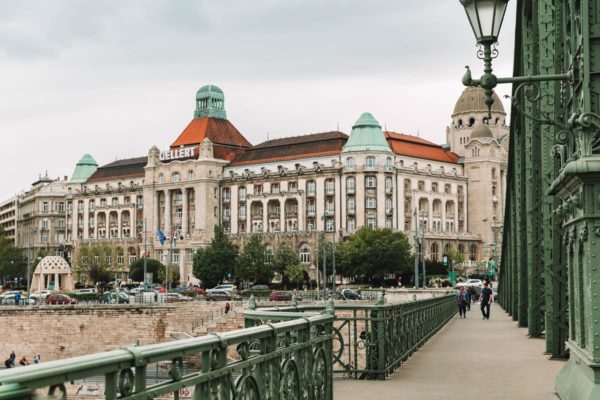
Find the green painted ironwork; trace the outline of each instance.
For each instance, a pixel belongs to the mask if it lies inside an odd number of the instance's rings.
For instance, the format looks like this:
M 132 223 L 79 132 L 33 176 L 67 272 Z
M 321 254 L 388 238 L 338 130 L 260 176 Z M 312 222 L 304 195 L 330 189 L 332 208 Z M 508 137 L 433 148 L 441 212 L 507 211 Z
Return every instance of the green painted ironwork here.
M 333 373 L 356 379 L 383 379 L 397 369 L 423 344 L 456 314 L 455 294 L 435 298 L 400 304 L 353 304 L 335 305 L 336 320 L 333 326 Z M 293 318 L 297 318 L 297 311 L 309 313 L 323 310 L 323 306 L 313 305 L 301 305 L 289 307 L 282 307 L 245 311 L 246 327 Z
M 600 62 L 600 4 L 595 0 L 517 0 L 514 77 L 494 79 L 491 73 L 491 61 L 496 55 L 493 43 L 482 50 L 485 75 L 479 80 L 472 80 L 469 70 L 462 81 L 467 85 L 479 85 L 488 91 L 499 83 L 513 83 L 512 95 L 511 134 L 501 268 L 499 272 L 501 304 L 521 326 L 527 326 L 529 335 L 545 337 L 547 353 L 552 357 L 570 357 L 557 379 L 556 390 L 562 399 L 600 399 L 600 266 L 597 260 L 600 256 Z
M 332 344 L 334 315 L 328 312 L 324 313 L 287 312 L 282 314 L 280 319 L 290 319 L 284 322 L 268 324 L 217 334 L 183 340 L 138 347 L 134 346 L 113 351 L 0 371 L 0 399 L 30 398 L 43 389 L 50 395 L 66 399 L 68 382 L 91 377 L 104 376 L 105 399 L 146 399 L 172 394 L 176 400 L 181 389 L 193 388 L 195 399 L 332 399 Z M 159 362 L 170 362 L 168 378 L 152 385 L 147 384 L 150 366 Z M 184 360 L 190 357 L 201 357 L 201 368 L 192 372 L 184 370 Z M 233 351 L 237 354 L 237 361 L 227 360 Z M 262 311 L 250 311 L 260 315 Z

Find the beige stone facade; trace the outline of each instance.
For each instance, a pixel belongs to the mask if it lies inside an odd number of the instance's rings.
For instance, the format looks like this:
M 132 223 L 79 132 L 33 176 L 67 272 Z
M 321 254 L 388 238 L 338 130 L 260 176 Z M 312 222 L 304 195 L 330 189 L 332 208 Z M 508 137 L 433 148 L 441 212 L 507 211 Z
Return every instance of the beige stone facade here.
M 16 197 L 13 197 L 1 203 L 0 204 L 0 226 L 2 229 L 7 240 L 13 245 L 15 245 L 15 239 L 17 227 L 17 212 L 18 202 Z
M 447 148 L 418 137 L 384 131 L 369 113 L 362 115 L 349 136 L 341 132 L 330 132 L 273 140 L 252 146 L 226 118 L 223 91 L 210 85 L 198 90 L 194 118 L 168 149 L 161 151 L 156 145 L 149 149 L 148 156 L 116 161 L 97 168 L 91 156 L 86 155 L 78 165 L 77 179 L 63 184 L 55 199 L 48 203 L 49 210 L 63 202 L 62 215 L 55 216 L 63 222 L 58 238 L 74 249 L 90 243 L 109 242 L 119 248 L 118 264 L 125 279 L 130 262 L 145 254 L 178 268 L 183 282 L 192 280 L 193 251 L 210 243 L 215 225 L 220 224 L 242 248 L 251 234 L 261 234 L 270 252 L 284 242 L 296 249 L 311 278 L 317 279 L 317 250 L 323 240 L 331 241 L 351 234 L 362 226 L 383 227 L 405 232 L 412 242 L 417 228 L 425 235 L 425 256 L 438 261 L 450 249 L 461 251 L 467 260 L 476 261 L 490 258 L 494 242 L 499 255 L 507 164 L 508 134 L 504 110 L 499 100 L 495 103 L 490 121 L 479 89 L 466 89 L 457 102 L 447 134 Z M 27 235 L 27 222 L 42 203 L 36 200 L 35 207 L 25 202 L 22 217 L 25 227 L 18 235 Z M 163 244 L 159 238 L 159 230 L 164 236 Z

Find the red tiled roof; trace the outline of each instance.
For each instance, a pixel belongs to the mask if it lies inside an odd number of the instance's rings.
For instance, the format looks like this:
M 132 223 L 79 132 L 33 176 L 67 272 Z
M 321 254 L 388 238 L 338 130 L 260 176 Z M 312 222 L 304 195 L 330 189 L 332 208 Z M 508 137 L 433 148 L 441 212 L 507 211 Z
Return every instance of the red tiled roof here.
M 183 146 L 194 145 L 200 144 L 207 137 L 215 144 L 219 144 L 237 147 L 247 148 L 252 146 L 246 139 L 228 120 L 209 117 L 194 118 L 171 145 L 171 148 Z
M 440 146 L 421 138 L 409 135 L 386 131 L 384 133 L 390 147 L 395 154 L 418 158 L 451 163 L 458 163 L 459 156 L 452 152 L 443 150 Z
M 128 159 L 118 160 L 108 164 L 101 166 L 88 178 L 87 183 L 109 180 L 129 178 L 139 177 L 143 177 L 145 174 L 144 168 L 147 164 L 147 157 L 140 157 Z
M 322 133 L 271 140 L 264 142 L 246 150 L 235 158 L 231 165 L 243 165 L 268 162 L 272 162 L 311 157 L 339 154 L 348 138 L 347 134 L 335 131 Z

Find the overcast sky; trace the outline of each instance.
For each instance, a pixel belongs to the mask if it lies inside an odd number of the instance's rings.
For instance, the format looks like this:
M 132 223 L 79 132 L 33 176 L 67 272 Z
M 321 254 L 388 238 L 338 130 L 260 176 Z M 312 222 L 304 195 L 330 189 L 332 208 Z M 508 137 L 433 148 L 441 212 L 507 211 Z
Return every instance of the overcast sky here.
M 0 202 L 26 188 L 46 169 L 51 177 L 71 175 L 77 161 L 87 152 L 101 165 L 118 159 L 145 155 L 153 144 L 165 150 L 192 119 L 197 88 L 211 83 L 223 88 L 228 119 L 254 144 L 273 138 L 340 129 L 347 133 L 363 111 L 370 111 L 386 129 L 422 136 L 437 143 L 445 142 L 445 130 L 456 101 L 463 89 L 460 80 L 468 63 L 477 77 L 482 73 L 482 62 L 476 58 L 474 38 L 459 0 L 407 1 L 347 0 L 236 0 L 52 1 L 0 0 L 0 140 L 3 162 L 0 172 Z M 512 74 L 515 5 L 512 1 L 500 36 L 500 57 L 494 61 L 494 70 L 500 77 Z M 498 87 L 498 95 L 509 94 L 510 86 Z

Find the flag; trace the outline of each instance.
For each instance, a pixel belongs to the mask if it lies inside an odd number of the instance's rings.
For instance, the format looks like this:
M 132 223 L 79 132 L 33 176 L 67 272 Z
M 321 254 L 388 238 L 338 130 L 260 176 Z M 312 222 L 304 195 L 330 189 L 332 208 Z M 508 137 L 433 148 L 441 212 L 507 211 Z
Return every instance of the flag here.
M 162 245 L 163 245 L 166 239 L 166 238 L 162 231 L 158 228 L 157 227 L 156 233 L 157 237 L 161 244 Z
M 173 242 L 177 239 L 176 238 L 177 227 L 176 227 L 172 225 L 171 228 L 171 234 L 170 238 L 171 242 Z

